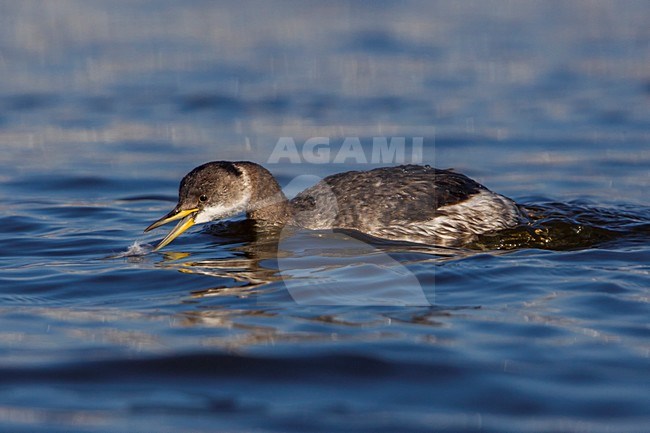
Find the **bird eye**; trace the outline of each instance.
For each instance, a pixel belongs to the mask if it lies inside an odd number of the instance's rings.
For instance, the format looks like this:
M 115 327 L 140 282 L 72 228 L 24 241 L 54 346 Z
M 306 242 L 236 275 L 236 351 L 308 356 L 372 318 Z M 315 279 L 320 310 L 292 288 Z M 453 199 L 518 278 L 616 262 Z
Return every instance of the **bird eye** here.
M 200 202 L 204 202 L 207 201 L 207 196 L 203 194 L 203 195 L 200 196 L 199 199 Z

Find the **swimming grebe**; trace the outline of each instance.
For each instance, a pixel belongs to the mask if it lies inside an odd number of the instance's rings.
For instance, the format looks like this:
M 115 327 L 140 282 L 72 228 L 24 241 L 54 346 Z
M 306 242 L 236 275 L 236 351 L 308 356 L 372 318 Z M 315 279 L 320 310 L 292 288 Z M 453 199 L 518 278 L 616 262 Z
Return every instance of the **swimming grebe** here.
M 367 171 L 351 171 L 329 176 L 288 201 L 271 172 L 259 165 L 251 162 L 214 161 L 201 165 L 187 174 L 180 183 L 178 204 L 173 210 L 146 228 L 146 232 L 173 221 L 180 220 L 176 226 L 156 247 L 154 251 L 165 246 L 194 224 L 204 223 L 232 216 L 243 212 L 259 226 L 283 226 L 288 224 L 309 229 L 352 229 L 380 238 L 444 246 L 460 246 L 474 240 L 478 234 L 496 231 L 517 225 L 523 218 L 516 203 L 504 196 L 497 194 L 462 174 L 449 170 L 436 169 L 429 166 L 407 165 L 374 169 Z

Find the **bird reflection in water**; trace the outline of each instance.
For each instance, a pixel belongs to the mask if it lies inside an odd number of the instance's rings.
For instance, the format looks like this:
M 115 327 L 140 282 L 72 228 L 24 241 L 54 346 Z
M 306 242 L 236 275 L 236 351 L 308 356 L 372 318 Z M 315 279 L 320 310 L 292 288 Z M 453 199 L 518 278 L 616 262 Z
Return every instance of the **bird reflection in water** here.
M 184 260 L 192 257 L 191 253 L 183 252 L 167 251 L 162 254 L 164 259 L 156 265 L 166 268 L 174 268 L 184 273 L 205 275 L 229 281 L 225 284 L 191 292 L 192 297 L 197 298 L 209 296 L 227 296 L 248 297 L 259 294 L 261 289 L 268 284 L 283 280 L 273 263 L 278 257 L 278 241 L 277 234 L 266 233 L 256 230 L 252 227 L 254 223 L 248 220 L 220 222 L 208 227 L 207 231 L 214 236 L 214 242 L 220 246 L 216 252 L 222 253 L 223 257 L 218 258 L 195 260 Z
M 455 250 L 452 255 L 447 250 L 424 245 L 406 245 L 402 242 L 388 241 L 375 241 L 368 237 L 360 237 L 354 233 L 308 230 L 286 227 L 280 233 L 256 230 L 251 221 L 246 220 L 219 223 L 208 228 L 219 246 L 215 251 L 223 257 L 197 260 L 187 260 L 190 256 L 183 253 L 165 252 L 159 266 L 175 268 L 182 272 L 212 276 L 224 280 L 224 284 L 192 292 L 192 297 L 223 296 L 249 297 L 263 293 L 266 287 L 273 292 L 273 302 L 292 302 L 303 305 L 337 305 L 380 306 L 394 305 L 427 306 L 431 305 L 417 278 L 408 268 L 409 261 L 420 263 L 429 260 L 440 260 L 443 255 L 458 257 L 459 251 Z M 392 257 L 392 253 L 402 255 L 397 260 Z M 346 280 L 350 284 L 340 284 Z

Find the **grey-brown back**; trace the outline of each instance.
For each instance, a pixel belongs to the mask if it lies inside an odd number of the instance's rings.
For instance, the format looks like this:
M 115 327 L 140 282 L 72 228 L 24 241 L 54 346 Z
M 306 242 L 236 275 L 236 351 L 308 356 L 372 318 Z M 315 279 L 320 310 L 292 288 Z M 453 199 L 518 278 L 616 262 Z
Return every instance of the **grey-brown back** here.
M 401 221 L 429 221 L 436 217 L 439 208 L 461 202 L 478 193 L 487 189 L 478 183 L 463 175 L 450 170 L 435 169 L 429 166 L 405 165 L 401 166 L 380 168 L 368 171 L 353 171 L 328 176 L 316 185 L 302 192 L 291 201 L 296 221 L 299 225 L 314 229 L 336 227 L 354 228 L 364 231 L 371 231 L 376 227 L 390 226 Z

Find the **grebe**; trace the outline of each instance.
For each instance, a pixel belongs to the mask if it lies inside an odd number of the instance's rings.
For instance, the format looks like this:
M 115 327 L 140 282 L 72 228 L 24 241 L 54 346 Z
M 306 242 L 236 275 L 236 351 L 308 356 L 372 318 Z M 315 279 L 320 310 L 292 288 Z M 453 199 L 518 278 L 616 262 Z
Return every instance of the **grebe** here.
M 465 175 L 449 170 L 436 169 L 429 166 L 409 165 L 373 169 L 368 171 L 351 171 L 329 176 L 299 194 L 291 200 L 287 199 L 272 174 L 262 166 L 251 162 L 214 161 L 197 167 L 187 174 L 180 183 L 178 204 L 173 210 L 146 228 L 146 232 L 173 221 L 181 220 L 155 248 L 154 252 L 165 246 L 194 224 L 205 223 L 243 213 L 260 227 L 281 227 L 288 224 L 309 229 L 351 229 L 380 238 L 451 247 L 464 245 L 475 239 L 477 235 L 513 227 L 524 220 L 516 203 L 509 198 L 493 192 Z

